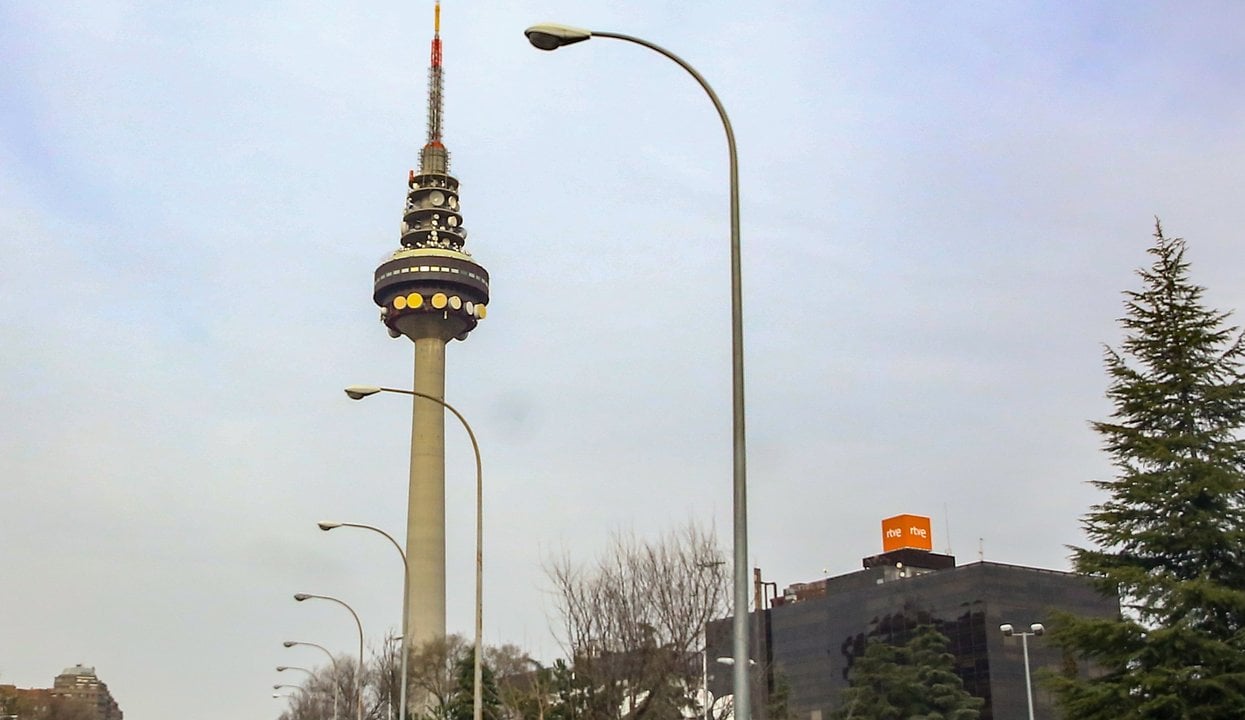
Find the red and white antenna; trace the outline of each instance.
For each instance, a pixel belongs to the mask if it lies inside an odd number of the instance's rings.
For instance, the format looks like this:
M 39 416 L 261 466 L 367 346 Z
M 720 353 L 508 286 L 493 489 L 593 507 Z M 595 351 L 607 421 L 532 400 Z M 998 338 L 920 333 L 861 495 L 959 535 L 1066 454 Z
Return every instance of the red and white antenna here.
M 428 110 L 426 143 L 421 154 L 420 174 L 433 173 L 447 173 L 449 162 L 448 154 L 442 141 L 443 93 L 443 78 L 442 45 L 439 33 L 440 21 L 440 1 L 436 1 L 434 9 L 434 33 L 431 43 L 428 96 Z

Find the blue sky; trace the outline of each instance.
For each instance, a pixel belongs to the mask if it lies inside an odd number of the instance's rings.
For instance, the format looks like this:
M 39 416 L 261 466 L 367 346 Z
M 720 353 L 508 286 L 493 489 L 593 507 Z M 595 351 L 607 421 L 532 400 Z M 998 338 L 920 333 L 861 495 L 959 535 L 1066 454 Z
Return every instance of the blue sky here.
M 1190 242 L 1194 276 L 1216 308 L 1244 308 L 1241 183 L 1245 157 L 1245 10 L 1233 3 L 588 3 L 557 0 L 468 5 L 445 0 L 446 128 L 472 253 L 492 272 L 491 314 L 466 342 L 450 346 L 447 396 L 474 424 L 484 452 L 486 492 L 486 638 L 554 657 L 542 563 L 563 551 L 588 559 L 615 530 L 650 535 L 693 518 L 730 536 L 730 488 L 726 153 L 717 117 L 693 81 L 661 56 L 603 38 L 546 55 L 528 47 L 521 30 L 544 20 L 633 34 L 672 48 L 706 75 L 730 112 L 741 148 L 752 556 L 779 586 L 851 570 L 880 548 L 880 519 L 903 512 L 933 516 L 936 545 L 961 557 L 1066 569 L 1066 545 L 1082 542 L 1076 519 L 1098 497 L 1085 482 L 1111 472 L 1087 423 L 1107 415 L 1101 347 L 1119 340 L 1120 291 L 1135 286 L 1155 217 Z M 397 624 L 401 582 L 394 557 L 376 538 L 315 530 L 319 518 L 403 526 L 408 405 L 391 397 L 353 405 L 339 390 L 350 383 L 410 385 L 410 343 L 388 339 L 370 299 L 372 269 L 396 244 L 405 179 L 422 143 L 431 2 L 359 7 L 277 2 L 195 4 L 115 2 L 0 4 L 0 365 L 5 421 L 0 428 L 0 682 L 39 687 L 77 661 L 96 666 L 131 720 L 259 716 L 281 710 L 268 696 L 276 665 L 316 663 L 279 643 L 302 638 L 349 651 L 354 630 L 335 610 L 294 604 L 294 591 L 339 595 L 357 607 L 370 636 Z M 469 447 L 448 431 L 450 628 L 470 631 L 472 499 Z

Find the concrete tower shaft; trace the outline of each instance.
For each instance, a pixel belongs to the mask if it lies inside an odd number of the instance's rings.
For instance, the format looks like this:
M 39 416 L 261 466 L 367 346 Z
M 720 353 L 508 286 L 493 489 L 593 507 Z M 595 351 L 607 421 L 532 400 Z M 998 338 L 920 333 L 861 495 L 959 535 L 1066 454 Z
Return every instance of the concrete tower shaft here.
M 489 298 L 489 274 L 465 249 L 467 235 L 459 205 L 459 181 L 449 174 L 449 154 L 441 138 L 443 102 L 442 46 L 439 33 L 440 5 L 436 3 L 428 91 L 428 136 L 420 156 L 420 169 L 409 174 L 398 248 L 375 270 L 373 298 L 392 337 L 407 336 L 414 344 L 414 391 L 444 399 L 446 345 L 451 339 L 463 340 L 486 317 Z M 445 637 L 445 524 L 444 407 L 416 396 L 413 400 L 406 553 L 408 558 L 410 601 L 403 629 L 407 647 Z

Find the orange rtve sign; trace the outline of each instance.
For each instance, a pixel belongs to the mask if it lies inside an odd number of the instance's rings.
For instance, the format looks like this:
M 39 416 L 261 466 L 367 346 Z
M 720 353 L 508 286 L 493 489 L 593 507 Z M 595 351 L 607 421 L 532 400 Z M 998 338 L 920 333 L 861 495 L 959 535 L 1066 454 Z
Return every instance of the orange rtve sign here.
M 932 535 L 930 518 L 922 516 L 902 514 L 882 520 L 883 552 L 909 548 L 928 551 L 932 551 Z

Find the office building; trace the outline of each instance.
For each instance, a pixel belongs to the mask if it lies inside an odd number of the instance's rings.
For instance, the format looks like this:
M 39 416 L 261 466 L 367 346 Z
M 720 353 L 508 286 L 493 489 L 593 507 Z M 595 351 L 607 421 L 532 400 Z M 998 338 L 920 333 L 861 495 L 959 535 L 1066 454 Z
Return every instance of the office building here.
M 836 709 L 852 663 L 864 652 L 866 642 L 872 635 L 896 644 L 904 642 L 918 625 L 932 624 L 949 638 L 956 671 L 968 692 L 984 700 L 980 720 L 1010 720 L 1028 717 L 1022 638 L 1004 636 L 999 627 L 1006 623 L 1025 630 L 1034 622 L 1053 626 L 1052 611 L 1063 611 L 1085 616 L 1114 617 L 1119 613 L 1118 600 L 1101 595 L 1082 577 L 1071 573 L 983 561 L 958 566 L 953 556 L 931 552 L 928 518 L 901 516 L 883 521 L 884 553 L 862 559 L 862 570 L 840 576 L 792 585 L 766 599 L 758 591 L 762 613 L 751 616 L 758 678 L 754 691 L 754 712 L 764 720 L 767 700 L 777 686 L 785 685 L 792 716 L 798 720 L 825 720 Z M 1042 636 L 1028 640 L 1036 717 L 1056 717 L 1053 697 L 1035 681 L 1039 670 L 1085 672 Z M 709 626 L 710 656 L 730 655 L 730 624 L 727 619 Z M 723 672 L 710 689 L 729 694 Z

